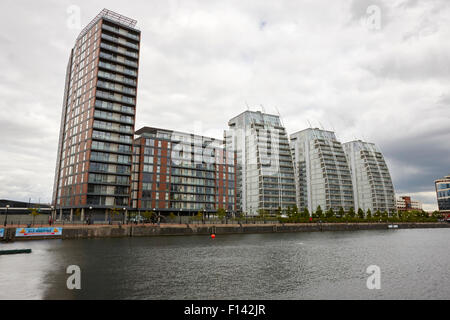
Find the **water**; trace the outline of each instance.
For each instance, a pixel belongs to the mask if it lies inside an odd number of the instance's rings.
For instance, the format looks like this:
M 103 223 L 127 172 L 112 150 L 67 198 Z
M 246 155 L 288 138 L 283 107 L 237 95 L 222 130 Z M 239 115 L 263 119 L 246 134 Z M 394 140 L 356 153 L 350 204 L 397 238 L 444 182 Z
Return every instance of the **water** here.
M 219 235 L 213 240 L 206 236 L 185 236 L 108 239 L 31 241 L 0 245 L 1 249 L 32 248 L 33 254 L 0 256 L 0 299 L 246 299 L 450 299 L 450 229 L 411 229 L 405 230 L 270 234 Z M 68 275 L 65 271 L 68 265 L 78 265 L 81 269 L 81 290 L 68 290 L 66 286 Z M 366 286 L 367 275 L 366 268 L 370 265 L 378 265 L 381 269 L 381 290 L 369 290 Z

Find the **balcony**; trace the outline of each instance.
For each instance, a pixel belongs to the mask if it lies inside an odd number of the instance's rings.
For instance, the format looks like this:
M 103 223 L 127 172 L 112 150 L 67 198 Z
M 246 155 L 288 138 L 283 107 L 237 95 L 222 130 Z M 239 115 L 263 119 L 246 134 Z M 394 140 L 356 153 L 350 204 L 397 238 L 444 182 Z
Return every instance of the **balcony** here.
M 137 83 L 136 80 L 119 75 L 103 71 L 99 71 L 98 73 L 98 77 L 101 78 L 127 85 L 136 87 Z
M 135 116 L 134 115 L 134 108 L 113 103 L 100 100 L 96 100 L 95 105 L 96 108 L 122 113 Z
M 104 49 L 109 50 L 113 52 L 125 55 L 138 59 L 139 56 L 138 53 L 134 52 L 127 51 L 126 49 L 108 44 L 101 42 L 100 47 Z
M 133 119 L 125 118 L 122 116 L 116 114 L 110 115 L 105 115 L 104 112 L 103 112 L 96 110 L 94 113 L 94 118 L 103 119 L 101 120 L 106 120 L 119 123 L 129 124 L 133 124 Z
M 102 33 L 101 38 L 118 44 L 137 50 L 139 50 L 139 46 L 137 44 L 131 43 L 122 38 L 118 38 Z
M 129 38 L 134 40 L 139 41 L 140 39 L 139 35 L 134 34 L 127 31 L 123 29 L 116 27 L 108 26 L 110 25 L 103 24 L 102 27 L 102 29 L 110 31 L 115 33 L 118 35 L 125 36 Z
M 113 101 L 122 103 L 127 104 L 135 105 L 135 99 L 133 98 L 124 97 L 124 96 L 119 97 L 113 94 L 110 94 L 106 92 L 101 91 L 97 91 L 96 93 L 96 97 L 104 99 L 112 100 Z
M 131 61 L 126 60 L 128 59 L 121 59 L 118 57 L 101 51 L 99 56 L 102 58 L 107 59 L 116 63 L 122 64 L 127 66 L 131 66 L 132 67 L 137 68 L 138 66 L 137 62 Z
M 102 81 L 98 81 L 97 83 L 97 87 L 98 87 L 114 91 L 119 93 L 124 94 L 135 96 L 136 94 L 136 90 L 132 88 L 125 87 L 121 85 L 117 85 L 113 83 Z
M 128 69 L 124 67 L 120 67 L 120 66 L 109 63 L 108 63 L 101 61 L 99 63 L 99 67 L 102 68 L 116 72 L 130 76 L 136 77 L 137 76 L 137 72 L 133 70 Z

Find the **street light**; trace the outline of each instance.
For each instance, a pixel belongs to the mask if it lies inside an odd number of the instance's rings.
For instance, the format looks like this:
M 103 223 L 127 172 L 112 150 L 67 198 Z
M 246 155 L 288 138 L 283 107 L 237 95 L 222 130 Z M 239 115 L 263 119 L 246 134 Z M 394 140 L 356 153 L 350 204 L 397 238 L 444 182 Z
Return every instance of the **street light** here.
M 50 226 L 53 222 L 54 220 L 54 206 L 51 206 L 51 215 L 49 220 L 50 224 L 49 222 Z
M 4 224 L 5 228 L 7 224 L 8 210 L 10 206 L 11 205 L 6 205 L 6 214 Z
M 126 216 L 125 217 L 126 212 L 126 208 L 124 206 L 123 210 L 124 214 L 123 212 L 123 224 L 125 224 Z
M 87 224 L 91 224 L 92 220 L 91 222 L 92 216 L 92 211 L 93 207 L 91 205 L 89 208 L 89 223 Z

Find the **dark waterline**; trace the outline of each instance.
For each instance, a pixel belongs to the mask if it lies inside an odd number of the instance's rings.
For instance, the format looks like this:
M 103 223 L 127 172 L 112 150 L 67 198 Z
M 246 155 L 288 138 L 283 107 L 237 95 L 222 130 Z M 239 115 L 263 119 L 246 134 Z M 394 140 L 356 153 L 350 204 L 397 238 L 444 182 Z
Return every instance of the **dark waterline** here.
M 450 239 L 450 229 L 410 229 L 403 230 L 303 233 L 236 235 L 219 236 L 213 240 L 206 236 L 185 236 L 79 240 L 57 240 L 22 242 L 0 245 L 1 249 L 32 248 L 33 254 L 0 257 L 0 299 L 450 299 L 450 251 L 448 246 Z M 66 286 L 66 268 L 70 265 L 78 265 L 81 269 L 81 290 L 68 290 Z M 366 269 L 370 264 L 381 267 L 381 290 L 369 290 L 366 286 L 367 274 Z

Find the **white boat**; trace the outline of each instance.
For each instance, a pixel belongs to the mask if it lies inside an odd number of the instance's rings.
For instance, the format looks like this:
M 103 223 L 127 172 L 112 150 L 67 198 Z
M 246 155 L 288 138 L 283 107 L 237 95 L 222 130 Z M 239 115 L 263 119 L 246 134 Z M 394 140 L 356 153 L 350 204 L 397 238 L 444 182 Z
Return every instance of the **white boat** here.
M 392 229 L 397 229 L 398 227 L 398 225 L 391 224 L 387 226 L 389 227 L 387 228 Z

